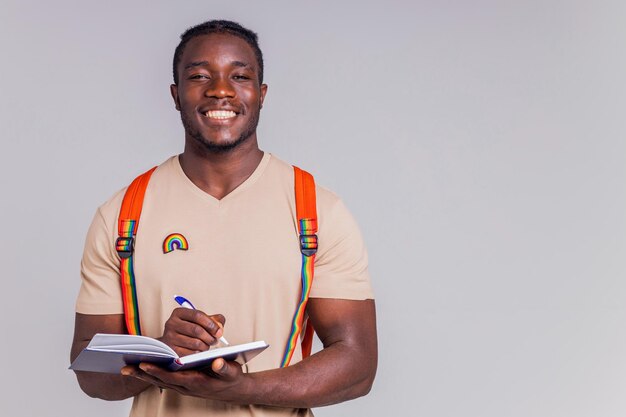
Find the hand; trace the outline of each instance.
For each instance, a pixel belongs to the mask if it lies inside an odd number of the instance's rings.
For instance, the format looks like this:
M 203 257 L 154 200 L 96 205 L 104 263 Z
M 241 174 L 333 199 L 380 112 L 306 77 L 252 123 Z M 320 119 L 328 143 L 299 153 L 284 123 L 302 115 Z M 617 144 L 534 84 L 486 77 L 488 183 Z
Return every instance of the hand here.
M 246 398 L 248 375 L 243 373 L 240 365 L 236 362 L 225 361 L 222 357 L 212 361 L 210 373 L 194 370 L 173 372 L 149 363 L 142 363 L 138 366 L 126 366 L 121 370 L 122 375 L 132 376 L 141 380 L 162 388 L 172 389 L 184 395 L 213 399 L 232 403 L 247 404 Z
M 210 316 L 199 310 L 180 308 L 175 308 L 165 324 L 163 336 L 158 339 L 168 345 L 180 356 L 184 356 L 195 353 L 208 350 L 210 346 L 216 344 L 218 340 L 223 334 L 223 330 L 225 319 L 221 314 L 212 315 Z

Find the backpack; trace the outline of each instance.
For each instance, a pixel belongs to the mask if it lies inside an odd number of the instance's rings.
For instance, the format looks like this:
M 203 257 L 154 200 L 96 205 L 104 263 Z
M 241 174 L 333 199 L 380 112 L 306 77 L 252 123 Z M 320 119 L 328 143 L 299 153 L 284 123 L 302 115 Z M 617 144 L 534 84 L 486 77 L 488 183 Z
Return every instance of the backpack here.
M 302 339 L 301 343 L 303 358 L 310 356 L 314 330 L 310 322 L 305 320 L 305 311 L 314 275 L 314 263 L 318 245 L 317 232 L 317 222 L 315 184 L 313 176 L 307 172 L 294 166 L 294 181 L 297 224 L 302 260 L 301 277 L 302 287 L 301 296 L 292 319 L 290 334 L 283 355 L 280 366 L 285 367 L 289 365 L 296 346 L 297 339 L 302 333 Z M 135 275 L 133 266 L 134 244 L 142 209 L 145 194 L 150 178 L 156 167 L 154 167 L 136 178 L 129 186 L 123 198 L 118 221 L 118 237 L 116 241 L 116 249 L 120 259 L 120 275 L 125 321 L 128 333 L 134 335 L 141 335 Z

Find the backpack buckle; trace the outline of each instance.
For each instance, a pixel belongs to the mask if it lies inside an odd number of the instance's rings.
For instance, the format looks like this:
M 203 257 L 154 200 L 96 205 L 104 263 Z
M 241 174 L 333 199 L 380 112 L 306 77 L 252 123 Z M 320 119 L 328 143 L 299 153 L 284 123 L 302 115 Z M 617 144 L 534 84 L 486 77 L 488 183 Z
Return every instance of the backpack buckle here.
M 131 257 L 134 250 L 134 237 L 118 237 L 116 241 L 116 250 L 121 259 L 125 259 Z
M 316 234 L 300 234 L 300 245 L 301 253 L 305 256 L 309 257 L 313 255 L 317 252 L 318 244 L 318 238 Z

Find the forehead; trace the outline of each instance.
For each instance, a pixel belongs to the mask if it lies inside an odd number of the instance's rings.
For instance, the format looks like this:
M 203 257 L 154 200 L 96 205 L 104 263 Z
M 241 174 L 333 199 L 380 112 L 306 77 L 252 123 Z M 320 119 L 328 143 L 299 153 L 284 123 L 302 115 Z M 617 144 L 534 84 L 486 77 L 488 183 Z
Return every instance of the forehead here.
M 214 34 L 202 35 L 194 38 L 188 42 L 184 49 L 179 65 L 180 70 L 184 69 L 188 64 L 195 62 L 207 62 L 211 65 L 228 65 L 234 62 L 245 63 L 258 71 L 258 67 L 256 57 L 253 49 L 246 41 L 239 37 L 229 34 L 216 33 Z

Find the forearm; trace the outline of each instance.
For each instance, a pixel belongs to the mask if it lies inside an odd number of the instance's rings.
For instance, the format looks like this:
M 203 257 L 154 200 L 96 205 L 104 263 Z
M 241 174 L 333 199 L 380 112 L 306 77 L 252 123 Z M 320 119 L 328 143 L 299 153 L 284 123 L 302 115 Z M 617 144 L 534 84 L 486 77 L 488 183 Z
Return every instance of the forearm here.
M 362 351 L 341 343 L 337 343 L 294 365 L 284 368 L 248 374 L 244 392 L 237 402 L 249 404 L 256 404 L 297 408 L 308 408 L 329 405 L 349 400 L 365 395 L 370 391 L 376 371 L 376 358 L 368 357 Z
M 363 396 L 370 391 L 377 368 L 377 343 L 375 319 L 375 305 L 373 300 L 353 301 L 326 299 L 310 299 L 307 310 L 319 337 L 326 348 L 292 366 L 247 375 L 246 403 L 302 408 L 308 408 L 333 404 Z
M 77 371 L 76 374 L 79 385 L 84 392 L 91 397 L 98 398 L 110 401 L 121 400 L 135 396 L 152 385 L 146 382 L 127 376 L 101 373 Z
M 101 373 L 76 371 L 76 377 L 81 388 L 88 396 L 109 400 L 121 400 L 134 396 L 148 388 L 151 384 L 126 376 Z M 104 315 L 90 315 L 77 313 L 75 319 L 75 331 L 69 360 L 73 362 L 80 353 L 89 343 L 94 334 L 99 333 L 123 334 L 125 330 L 124 316 L 120 314 Z
M 91 397 L 112 401 L 126 399 L 137 395 L 152 385 L 146 382 L 130 377 L 121 375 L 93 372 L 75 371 L 79 385 L 84 392 Z M 73 361 L 88 343 L 88 340 L 73 346 L 71 354 L 71 360 Z

